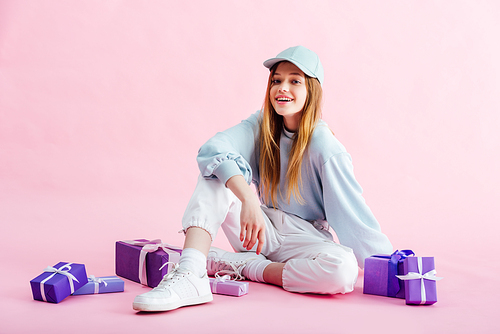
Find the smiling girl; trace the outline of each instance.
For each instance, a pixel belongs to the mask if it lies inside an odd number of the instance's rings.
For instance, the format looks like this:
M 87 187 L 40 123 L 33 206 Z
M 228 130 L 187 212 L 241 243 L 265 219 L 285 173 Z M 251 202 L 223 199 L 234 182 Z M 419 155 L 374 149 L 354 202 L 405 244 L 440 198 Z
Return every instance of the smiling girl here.
M 217 134 L 201 147 L 197 159 L 201 173 L 196 188 L 183 217 L 183 226 L 186 236 L 183 252 L 179 263 L 171 273 L 167 274 L 156 288 L 135 298 L 132 308 L 143 311 L 167 311 L 183 306 L 205 303 L 212 300 L 208 277 L 218 272 L 229 273 L 235 277 L 278 285 L 291 292 L 329 294 L 352 292 L 358 273 L 358 266 L 362 268 L 365 258 L 376 253 L 392 253 L 392 246 L 362 197 L 362 190 L 354 176 L 351 157 L 321 118 L 323 67 L 317 55 L 306 47 L 296 46 L 287 49 L 263 63 L 271 70 L 263 109 L 234 127 Z M 235 252 L 228 252 L 210 246 L 221 226 Z M 337 233 L 340 244 L 334 242 L 330 227 Z M 251 182 L 256 186 L 258 197 L 252 189 Z

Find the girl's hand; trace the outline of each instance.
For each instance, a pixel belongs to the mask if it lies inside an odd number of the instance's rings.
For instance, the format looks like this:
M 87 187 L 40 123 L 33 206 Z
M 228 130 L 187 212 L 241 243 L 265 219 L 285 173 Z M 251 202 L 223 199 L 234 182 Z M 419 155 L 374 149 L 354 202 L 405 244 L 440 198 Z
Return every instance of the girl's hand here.
M 257 246 L 256 253 L 260 254 L 264 243 L 265 235 L 265 223 L 260 204 L 255 196 L 253 200 L 246 201 L 242 202 L 242 205 L 240 217 L 241 230 L 240 235 L 240 239 L 243 243 L 243 247 L 250 251 L 253 248 L 257 241 L 259 241 Z
M 264 244 L 265 234 L 265 222 L 258 198 L 251 188 L 246 182 L 242 175 L 237 175 L 232 177 L 226 182 L 226 186 L 238 197 L 242 203 L 242 206 L 240 216 L 240 222 L 241 226 L 240 239 L 243 243 L 243 247 L 250 251 L 258 239 L 258 243 L 256 253 L 260 254 Z

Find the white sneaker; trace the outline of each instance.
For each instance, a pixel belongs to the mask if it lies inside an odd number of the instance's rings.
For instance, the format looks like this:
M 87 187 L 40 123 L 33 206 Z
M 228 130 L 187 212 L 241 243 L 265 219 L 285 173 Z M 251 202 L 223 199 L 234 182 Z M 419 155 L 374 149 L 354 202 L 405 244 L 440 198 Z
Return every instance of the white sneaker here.
M 213 300 L 208 277 L 206 273 L 200 278 L 195 275 L 190 271 L 183 270 L 175 264 L 173 270 L 165 276 L 156 288 L 146 293 L 136 296 L 133 303 L 133 310 L 154 312 L 155 311 L 169 311 L 180 307 L 205 303 Z
M 211 247 L 207 257 L 207 273 L 211 276 L 215 276 L 230 275 L 235 280 L 242 280 L 246 278 L 242 275 L 242 271 L 246 266 L 249 261 L 258 260 L 266 260 L 266 257 L 261 254 L 259 255 L 253 252 L 238 252 L 240 253 L 229 252 L 215 247 Z

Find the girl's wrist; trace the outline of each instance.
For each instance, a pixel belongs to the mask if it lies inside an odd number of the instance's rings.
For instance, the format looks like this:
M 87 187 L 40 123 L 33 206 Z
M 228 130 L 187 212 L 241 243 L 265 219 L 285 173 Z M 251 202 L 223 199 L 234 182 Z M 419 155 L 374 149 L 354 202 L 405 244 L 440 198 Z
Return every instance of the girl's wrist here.
M 248 204 L 254 201 L 258 201 L 256 195 L 250 186 L 246 182 L 242 175 L 236 175 L 231 178 L 227 181 L 226 185 L 238 198 L 242 203 Z
M 257 203 L 257 198 L 256 194 L 252 191 L 250 187 L 248 187 L 248 190 L 244 192 L 244 193 L 241 199 L 241 202 L 245 204 L 255 204 L 256 201 Z

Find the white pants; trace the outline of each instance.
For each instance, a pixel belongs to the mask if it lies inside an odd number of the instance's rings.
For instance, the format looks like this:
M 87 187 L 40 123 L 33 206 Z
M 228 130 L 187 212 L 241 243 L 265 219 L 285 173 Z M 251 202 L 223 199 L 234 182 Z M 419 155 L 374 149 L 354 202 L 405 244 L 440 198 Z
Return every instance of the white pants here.
M 283 274 L 283 289 L 292 292 L 328 294 L 345 293 L 352 291 L 358 275 L 358 267 L 356 259 L 351 249 L 335 243 L 330 232 L 325 229 L 321 230 L 324 222 L 311 223 L 298 217 L 279 210 L 270 209 L 263 206 L 262 210 L 266 225 L 264 246 L 261 253 L 273 262 L 285 263 Z M 236 252 L 246 251 L 239 240 L 240 230 L 240 215 L 241 203 L 237 197 L 217 179 L 206 179 L 200 176 L 196 188 L 188 205 L 182 221 L 184 232 L 190 227 L 199 227 L 207 231 L 214 240 L 218 231 L 221 226 L 230 243 Z M 255 251 L 256 246 L 251 250 Z

